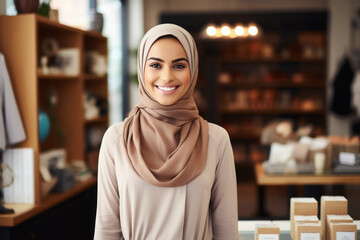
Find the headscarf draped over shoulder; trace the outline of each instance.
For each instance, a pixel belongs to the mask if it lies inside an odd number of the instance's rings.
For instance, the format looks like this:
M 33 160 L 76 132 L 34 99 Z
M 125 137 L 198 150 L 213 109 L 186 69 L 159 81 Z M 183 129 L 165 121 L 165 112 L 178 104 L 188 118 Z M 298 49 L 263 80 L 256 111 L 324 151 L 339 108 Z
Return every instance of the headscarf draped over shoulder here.
M 130 113 L 124 122 L 124 134 L 123 143 L 126 150 L 130 163 L 137 174 L 146 181 L 154 185 L 162 187 L 175 187 L 187 184 L 199 175 L 202 171 L 206 164 L 208 145 L 208 123 L 200 116 L 195 102 L 193 96 L 198 74 L 198 54 L 195 42 L 192 36 L 184 29 L 179 26 L 172 24 L 162 24 L 154 27 L 145 34 L 139 45 L 137 63 L 140 98 L 140 102 Z M 191 84 L 184 96 L 172 105 L 162 105 L 152 98 L 146 90 L 145 85 L 144 73 L 147 56 L 152 45 L 161 37 L 169 35 L 175 37 L 184 48 L 189 64 L 191 76 Z

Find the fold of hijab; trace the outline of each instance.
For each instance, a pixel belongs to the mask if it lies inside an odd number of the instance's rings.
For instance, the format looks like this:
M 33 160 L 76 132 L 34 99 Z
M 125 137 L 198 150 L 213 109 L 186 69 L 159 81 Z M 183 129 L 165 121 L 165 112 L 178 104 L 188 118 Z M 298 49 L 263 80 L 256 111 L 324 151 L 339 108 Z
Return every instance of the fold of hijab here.
M 191 35 L 185 29 L 173 24 L 162 24 L 154 27 L 146 33 L 140 43 L 138 50 L 137 66 L 140 96 L 140 103 L 130 112 L 128 117 L 124 121 L 124 134 L 123 143 L 132 166 L 137 174 L 146 181 L 154 185 L 162 187 L 175 187 L 184 185 L 188 183 L 198 176 L 202 171 L 206 164 L 208 145 L 208 122 L 199 116 L 198 110 L 195 102 L 193 98 L 193 92 L 196 84 L 198 72 L 198 54 L 195 42 Z M 168 106 L 162 105 L 153 99 L 146 90 L 145 85 L 144 73 L 147 56 L 151 47 L 158 38 L 168 35 L 173 36 L 180 42 L 184 49 L 189 63 L 191 78 L 190 86 L 183 97 L 173 104 Z

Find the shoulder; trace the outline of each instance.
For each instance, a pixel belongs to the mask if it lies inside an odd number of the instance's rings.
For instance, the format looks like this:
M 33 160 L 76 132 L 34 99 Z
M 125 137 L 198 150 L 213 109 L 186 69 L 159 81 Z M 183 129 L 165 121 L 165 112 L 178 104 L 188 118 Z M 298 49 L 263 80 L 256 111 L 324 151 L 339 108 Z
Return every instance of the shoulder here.
M 110 126 L 106 131 L 103 137 L 103 142 L 112 143 L 116 142 L 119 138 L 120 139 L 123 134 L 123 128 L 124 124 L 123 122 L 119 122 Z
M 214 140 L 218 139 L 218 141 L 221 140 L 225 140 L 229 139 L 229 136 L 227 131 L 222 127 L 216 124 L 212 123 L 208 123 L 209 129 L 209 138 Z
M 209 127 L 209 145 L 217 146 L 220 147 L 224 147 L 225 145 L 230 144 L 230 140 L 228 132 L 222 127 L 213 123 L 208 123 Z

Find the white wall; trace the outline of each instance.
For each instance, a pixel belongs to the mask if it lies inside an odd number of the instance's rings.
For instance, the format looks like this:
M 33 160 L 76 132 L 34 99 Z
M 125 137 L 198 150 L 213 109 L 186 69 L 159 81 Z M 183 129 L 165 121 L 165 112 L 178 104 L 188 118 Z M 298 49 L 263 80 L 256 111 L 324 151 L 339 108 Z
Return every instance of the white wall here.
M 129 34 L 128 39 L 128 50 L 136 50 L 144 33 L 144 11 L 143 0 L 132 0 L 127 2 L 129 2 L 128 29 Z M 129 109 L 131 110 L 139 101 L 139 96 L 138 85 L 130 81 L 129 88 Z M 136 56 L 130 54 L 129 59 L 129 73 L 136 73 L 137 67 Z
M 0 0 L 0 15 L 6 15 L 6 0 Z

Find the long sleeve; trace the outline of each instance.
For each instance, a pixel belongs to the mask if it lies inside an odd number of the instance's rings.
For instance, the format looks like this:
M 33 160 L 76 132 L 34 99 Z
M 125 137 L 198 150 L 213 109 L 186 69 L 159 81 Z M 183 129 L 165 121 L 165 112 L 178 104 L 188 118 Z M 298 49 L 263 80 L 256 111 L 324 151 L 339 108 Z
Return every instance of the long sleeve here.
M 211 204 L 213 233 L 213 239 L 230 240 L 238 239 L 238 235 L 237 222 L 238 218 L 237 205 L 237 195 L 236 178 L 233 153 L 228 134 L 226 132 L 226 137 L 224 141 L 222 141 L 223 146 L 219 146 L 219 148 L 224 150 L 219 152 L 220 156 L 218 156 L 220 159 L 216 169 L 216 173 L 214 183 L 212 190 Z
M 18 143 L 25 140 L 26 136 L 18 108 L 16 102 L 12 88 L 9 75 L 6 67 L 5 60 L 2 54 L 0 54 L 0 109 L 1 107 L 0 116 L 0 150 L 5 150 L 6 146 Z
M 94 239 L 99 239 L 103 240 L 108 239 L 123 239 L 120 225 L 119 206 L 119 199 L 118 186 L 116 177 L 114 157 L 114 149 L 116 140 L 115 140 L 113 128 L 109 128 L 103 138 L 99 156 L 98 175 L 98 185 L 97 208 Z

